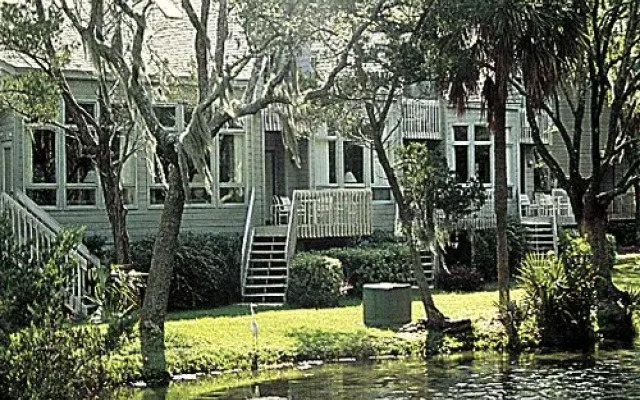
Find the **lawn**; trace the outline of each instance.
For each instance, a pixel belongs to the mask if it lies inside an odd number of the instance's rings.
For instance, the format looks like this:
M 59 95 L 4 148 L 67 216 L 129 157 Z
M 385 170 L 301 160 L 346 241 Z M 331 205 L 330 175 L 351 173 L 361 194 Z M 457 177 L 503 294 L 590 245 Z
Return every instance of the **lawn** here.
M 408 340 L 398 337 L 397 331 L 389 329 L 368 328 L 363 325 L 363 310 L 360 300 L 345 300 L 340 307 L 326 309 L 258 308 L 256 319 L 260 327 L 258 344 L 256 349 L 249 325 L 250 321 L 249 308 L 245 305 L 235 305 L 208 310 L 172 313 L 166 324 L 167 359 L 169 371 L 174 374 L 223 370 L 250 369 L 252 354 L 258 350 L 261 367 L 272 367 L 301 360 L 316 359 L 333 359 L 349 357 L 366 357 L 378 355 L 402 355 L 415 354 L 420 351 L 421 340 Z M 472 293 L 435 293 L 435 302 L 444 314 L 453 319 L 470 318 L 482 334 L 496 313 L 497 291 L 481 291 Z M 632 258 L 621 258 L 614 272 L 614 280 L 620 287 L 630 287 L 640 290 L 640 257 Z M 129 346 L 121 358 L 116 359 L 120 364 L 123 375 L 121 380 L 132 380 L 137 378 L 140 363 L 139 346 L 137 342 Z M 412 313 L 414 321 L 425 316 L 420 299 L 415 298 L 412 304 Z M 516 299 L 522 296 L 522 290 L 514 289 L 511 294 Z

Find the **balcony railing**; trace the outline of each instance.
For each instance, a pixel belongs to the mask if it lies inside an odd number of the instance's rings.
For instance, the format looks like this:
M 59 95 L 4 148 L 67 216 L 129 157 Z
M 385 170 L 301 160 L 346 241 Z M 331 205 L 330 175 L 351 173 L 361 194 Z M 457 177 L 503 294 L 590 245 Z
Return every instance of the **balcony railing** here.
M 372 232 L 371 211 L 372 196 L 370 190 L 340 189 L 334 190 L 297 190 L 293 192 L 292 211 L 296 213 L 297 231 L 298 238 L 347 237 L 353 236 L 370 235 Z
M 282 125 L 280 119 L 280 117 L 276 111 L 275 106 L 272 105 L 262 110 L 262 119 L 264 131 L 282 131 Z
M 439 104 L 438 100 L 429 100 L 405 99 L 401 101 L 401 127 L 403 138 L 408 139 L 429 139 L 438 140 L 442 139 L 442 133 L 440 127 L 440 119 Z
M 537 116 L 537 122 L 540 132 L 541 139 L 544 144 L 552 144 L 552 133 L 554 129 L 554 125 L 550 117 L 547 114 L 543 113 Z M 528 144 L 534 144 L 531 128 L 526 117 L 526 113 L 523 109 L 521 112 L 522 127 L 521 136 L 521 143 Z

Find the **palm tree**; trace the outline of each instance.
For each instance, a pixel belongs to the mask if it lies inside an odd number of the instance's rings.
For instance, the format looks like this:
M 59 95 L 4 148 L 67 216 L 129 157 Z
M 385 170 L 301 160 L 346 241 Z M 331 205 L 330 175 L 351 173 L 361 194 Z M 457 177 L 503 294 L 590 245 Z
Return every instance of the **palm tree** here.
M 570 1 L 549 0 L 542 3 L 529 0 L 461 0 L 454 2 L 441 0 L 440 12 L 424 24 L 424 39 L 432 41 L 432 58 L 441 62 L 436 68 L 437 79 L 448 88 L 451 102 L 463 113 L 469 95 L 478 92 L 478 81 L 483 80 L 481 94 L 487 109 L 487 121 L 494 134 L 494 147 L 495 169 L 494 181 L 497 234 L 497 269 L 499 292 L 499 304 L 504 312 L 510 305 L 507 229 L 507 205 L 508 193 L 506 167 L 506 113 L 510 79 L 521 76 L 528 89 L 527 94 L 538 109 L 557 82 L 566 66 L 577 52 L 580 35 L 580 0 Z M 507 327 L 511 343 L 515 345 L 515 333 L 508 322 Z

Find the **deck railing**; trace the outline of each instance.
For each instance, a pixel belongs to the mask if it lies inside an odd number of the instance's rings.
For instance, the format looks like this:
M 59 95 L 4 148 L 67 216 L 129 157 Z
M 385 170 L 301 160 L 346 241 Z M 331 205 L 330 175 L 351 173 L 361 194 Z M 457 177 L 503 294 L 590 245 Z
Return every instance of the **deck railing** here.
M 431 139 L 438 140 L 442 139 L 442 133 L 440 127 L 440 112 L 438 100 L 403 99 L 401 103 L 401 127 L 403 138 L 408 139 Z
M 52 245 L 55 241 L 57 235 L 62 229 L 59 224 L 38 207 L 34 202 L 21 192 L 16 190 L 15 197 L 3 192 L 0 196 L 0 208 L 10 223 L 15 241 L 20 245 L 29 246 L 31 258 L 39 259 L 46 251 L 50 250 Z M 76 269 L 74 273 L 73 284 L 69 291 L 69 298 L 66 305 L 79 314 L 87 314 L 87 308 L 83 301 L 92 294 L 92 271 L 101 265 L 99 260 L 89 252 L 85 245 L 80 245 L 68 255 L 76 261 Z
M 372 196 L 370 190 L 345 189 L 338 189 L 334 190 L 294 190 L 290 220 L 297 219 L 297 237 L 302 238 L 341 237 L 368 235 L 372 234 L 371 210 Z
M 547 114 L 543 113 L 536 117 L 538 125 L 542 142 L 545 144 L 551 144 L 552 130 L 553 132 L 554 125 L 550 117 Z M 526 113 L 523 109 L 521 112 L 522 127 L 521 134 L 521 143 L 528 144 L 534 144 L 531 128 L 526 117 Z
M 245 280 L 250 260 L 250 253 L 253 242 L 254 230 L 253 218 L 255 206 L 255 192 L 254 188 L 251 188 L 249 198 L 249 204 L 245 220 L 245 224 L 243 232 L 242 253 L 240 279 L 242 290 L 244 295 Z

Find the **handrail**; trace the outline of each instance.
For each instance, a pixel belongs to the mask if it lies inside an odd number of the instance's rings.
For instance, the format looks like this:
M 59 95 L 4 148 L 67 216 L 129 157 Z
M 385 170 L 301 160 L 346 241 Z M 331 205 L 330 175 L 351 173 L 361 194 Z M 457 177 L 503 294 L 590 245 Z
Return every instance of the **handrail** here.
M 3 192 L 0 196 L 0 209 L 5 212 L 10 221 L 13 233 L 19 245 L 30 245 L 31 257 L 39 258 L 43 254 L 43 250 L 48 250 L 56 238 L 61 229 L 59 224 L 47 224 L 37 216 L 43 214 L 37 205 L 29 207 L 8 194 Z M 80 245 L 75 250 L 71 251 L 70 256 L 74 257 L 77 263 L 75 281 L 70 290 L 70 294 L 67 305 L 76 312 L 86 314 L 87 310 L 82 301 L 90 292 L 88 283 L 91 279 L 91 273 L 89 265 L 100 266 L 99 260 L 94 256 L 87 257 L 80 252 Z M 22 193 L 15 193 L 19 196 Z M 86 247 L 82 246 L 87 251 Z
M 289 214 L 287 230 L 287 241 L 285 247 L 287 274 L 289 276 L 291 262 L 295 253 L 297 243 L 298 211 L 297 209 L 298 205 L 298 191 L 294 190 Z M 286 295 L 288 287 L 288 278 L 285 285 L 284 300 L 286 303 Z
M 255 202 L 255 189 L 251 187 L 249 201 L 243 234 L 242 251 L 242 256 L 240 272 L 241 291 L 244 292 L 244 284 L 250 258 L 249 255 L 252 243 L 253 231 L 253 218 Z
M 46 226 L 57 235 L 63 229 L 61 225 L 47 213 L 35 202 L 20 190 L 14 190 L 14 194 L 15 200 L 33 216 Z M 85 258 L 92 264 L 99 266 L 101 261 L 96 256 L 92 254 L 84 244 L 80 243 L 78 246 L 77 250 L 80 255 Z

